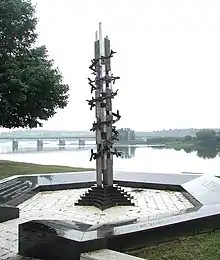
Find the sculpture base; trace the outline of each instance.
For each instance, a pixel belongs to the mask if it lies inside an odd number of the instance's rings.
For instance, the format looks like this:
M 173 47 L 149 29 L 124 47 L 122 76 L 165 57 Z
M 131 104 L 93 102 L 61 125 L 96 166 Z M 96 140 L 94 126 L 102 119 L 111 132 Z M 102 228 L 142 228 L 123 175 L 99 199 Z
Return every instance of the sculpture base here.
M 114 206 L 135 206 L 133 202 L 131 200 L 134 198 L 119 186 L 93 186 L 82 196 L 81 197 L 75 205 L 84 206 L 94 206 L 102 210 L 104 210 Z

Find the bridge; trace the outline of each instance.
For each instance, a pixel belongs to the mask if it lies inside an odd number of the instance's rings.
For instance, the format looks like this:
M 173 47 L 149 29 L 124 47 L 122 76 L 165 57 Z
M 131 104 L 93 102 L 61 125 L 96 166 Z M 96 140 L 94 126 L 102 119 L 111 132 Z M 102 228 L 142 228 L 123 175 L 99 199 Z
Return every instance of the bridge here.
M 66 140 L 77 140 L 81 139 L 86 140 L 95 140 L 95 135 L 93 136 L 17 136 L 10 137 L 4 136 L 0 136 L 0 140 L 61 140 L 59 139 Z
M 65 141 L 69 140 L 78 140 L 78 144 L 81 148 L 81 146 L 85 146 L 85 140 L 95 140 L 95 136 L 90 136 L 92 135 L 88 136 L 21 136 L 7 137 L 0 136 L 0 140 L 5 141 L 11 140 L 12 142 L 12 151 L 18 151 L 19 143 L 19 141 L 37 140 L 36 141 L 37 150 L 43 150 L 44 142 L 45 141 L 47 141 L 58 140 L 58 144 L 60 148 L 65 147 Z

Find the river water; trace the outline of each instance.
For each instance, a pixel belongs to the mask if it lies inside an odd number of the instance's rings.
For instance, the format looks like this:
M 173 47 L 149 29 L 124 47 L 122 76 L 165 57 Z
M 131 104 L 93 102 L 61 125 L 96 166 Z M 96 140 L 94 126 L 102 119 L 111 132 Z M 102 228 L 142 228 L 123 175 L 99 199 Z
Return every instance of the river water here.
M 198 156 L 196 152 L 187 153 L 184 151 L 177 151 L 170 149 L 155 149 L 142 145 L 140 146 L 126 146 L 117 148 L 123 153 L 121 158 L 114 157 L 114 170 L 146 172 L 161 173 L 175 173 L 188 172 L 199 173 L 216 174 L 220 175 L 220 158 L 217 154 L 216 158 L 206 159 Z M 62 165 L 80 167 L 95 167 L 95 161 L 89 161 L 91 148 L 95 146 L 93 142 L 87 142 L 86 147 L 79 147 L 76 141 L 72 141 L 66 142 L 66 146 L 65 149 L 60 149 L 57 141 L 48 141 L 44 142 L 43 149 L 42 151 L 37 151 L 36 146 L 36 141 L 19 141 L 19 146 L 18 151 L 12 152 L 12 141 L 7 141 L 3 142 L 0 142 L 0 160 L 9 160 L 41 164 L 54 165 Z

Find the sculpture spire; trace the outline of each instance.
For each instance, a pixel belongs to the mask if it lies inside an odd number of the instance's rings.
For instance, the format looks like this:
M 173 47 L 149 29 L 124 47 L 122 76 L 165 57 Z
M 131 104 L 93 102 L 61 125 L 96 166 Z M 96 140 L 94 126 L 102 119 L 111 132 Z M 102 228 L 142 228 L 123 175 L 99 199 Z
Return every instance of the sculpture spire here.
M 113 155 L 120 156 L 120 154 L 115 147 L 113 148 L 114 141 L 118 140 L 118 133 L 114 125 L 121 117 L 118 110 L 115 112 L 112 111 L 112 99 L 118 94 L 118 90 L 113 91 L 112 86 L 120 77 L 114 77 L 111 71 L 111 60 L 116 52 L 112 51 L 110 48 L 110 41 L 108 37 L 103 38 L 102 29 L 102 24 L 99 22 L 99 30 L 95 35 L 94 58 L 89 68 L 95 76 L 94 80 L 88 78 L 91 89 L 91 94 L 94 94 L 91 100 L 87 100 L 90 110 L 95 109 L 95 120 L 90 131 L 94 131 L 96 135 L 96 153 L 92 148 L 90 160 L 96 160 L 96 185 L 92 192 L 96 194 L 98 200 L 104 202 L 98 205 L 94 202 L 93 204 L 103 209 L 110 207 L 116 204 L 119 205 L 131 205 L 131 201 L 127 199 L 129 196 L 116 187 L 113 186 Z M 92 205 L 89 195 L 78 201 L 78 205 Z M 94 199 L 94 195 L 90 198 Z

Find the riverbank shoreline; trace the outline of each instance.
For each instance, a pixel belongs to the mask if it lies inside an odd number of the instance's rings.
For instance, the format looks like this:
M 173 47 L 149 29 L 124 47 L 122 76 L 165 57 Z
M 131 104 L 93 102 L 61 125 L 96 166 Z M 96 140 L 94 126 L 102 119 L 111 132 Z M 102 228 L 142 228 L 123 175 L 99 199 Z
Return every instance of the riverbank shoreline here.
M 0 160 L 0 179 L 2 179 L 10 177 L 16 175 L 21 175 L 42 174 L 58 173 L 65 172 L 79 172 L 95 170 L 92 168 L 87 168 L 75 167 L 56 165 L 44 165 L 32 163 L 19 162 L 15 161 L 4 160 Z
M 183 136 L 165 136 L 149 137 L 147 140 L 147 144 L 162 144 L 166 146 L 166 148 L 169 148 L 177 150 L 186 150 L 186 152 L 190 151 L 210 149 L 220 151 L 220 131 L 216 131 L 212 129 L 202 129 L 204 130 L 200 130 L 193 136 L 189 135 Z
M 149 140 L 147 143 L 147 145 L 153 148 L 162 148 L 178 150 L 185 150 L 189 149 L 191 150 L 195 150 L 199 148 L 196 144 L 197 143 L 189 141 L 175 140 L 170 140 L 159 142 L 158 143 L 153 140 Z
M 164 144 L 164 148 L 179 150 L 185 150 L 189 149 L 190 150 L 195 150 L 199 148 L 193 143 L 185 142 L 186 143 L 182 142 L 168 142 Z

